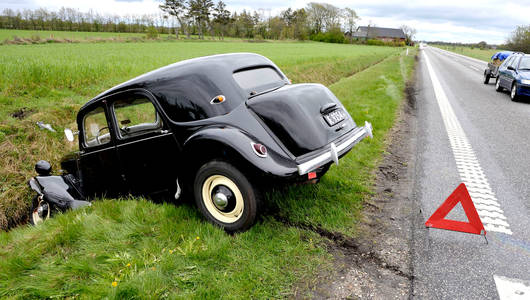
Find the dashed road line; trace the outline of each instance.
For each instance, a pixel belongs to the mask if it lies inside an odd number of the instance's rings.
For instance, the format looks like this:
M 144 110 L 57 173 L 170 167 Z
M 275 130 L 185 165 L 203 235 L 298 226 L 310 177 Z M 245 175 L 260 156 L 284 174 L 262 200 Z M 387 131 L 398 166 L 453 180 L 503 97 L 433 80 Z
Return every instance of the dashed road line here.
M 512 235 L 510 227 L 498 201 L 495 194 L 491 188 L 469 141 L 455 114 L 437 77 L 426 53 L 424 52 L 425 61 L 433 86 L 436 99 L 440 109 L 443 120 L 449 139 L 459 174 L 469 191 L 481 220 L 485 227 L 486 231 L 494 231 Z
M 500 300 L 517 300 L 530 299 L 530 283 L 517 279 L 508 278 L 508 277 L 494 275 L 494 280 L 496 285 Z

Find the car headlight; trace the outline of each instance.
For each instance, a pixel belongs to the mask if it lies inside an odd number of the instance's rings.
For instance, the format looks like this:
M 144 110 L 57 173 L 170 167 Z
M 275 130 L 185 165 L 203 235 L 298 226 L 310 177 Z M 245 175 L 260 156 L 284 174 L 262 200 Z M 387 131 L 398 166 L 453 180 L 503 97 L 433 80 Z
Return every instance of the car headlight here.
M 530 79 L 525 79 L 521 80 L 521 83 L 526 85 L 530 85 Z

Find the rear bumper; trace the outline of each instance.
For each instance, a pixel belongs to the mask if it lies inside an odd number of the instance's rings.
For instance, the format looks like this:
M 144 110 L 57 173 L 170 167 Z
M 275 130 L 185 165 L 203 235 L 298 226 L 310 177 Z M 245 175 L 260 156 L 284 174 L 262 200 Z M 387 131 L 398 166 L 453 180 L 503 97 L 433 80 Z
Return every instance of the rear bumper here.
M 330 144 L 328 149 L 319 155 L 297 165 L 299 175 L 303 175 L 308 173 L 316 169 L 321 166 L 333 161 L 338 165 L 338 161 L 339 157 L 345 154 L 349 151 L 358 143 L 366 137 L 372 137 L 372 126 L 369 122 L 365 122 L 365 126 L 355 128 L 349 136 L 344 140 L 337 144 L 333 143 Z

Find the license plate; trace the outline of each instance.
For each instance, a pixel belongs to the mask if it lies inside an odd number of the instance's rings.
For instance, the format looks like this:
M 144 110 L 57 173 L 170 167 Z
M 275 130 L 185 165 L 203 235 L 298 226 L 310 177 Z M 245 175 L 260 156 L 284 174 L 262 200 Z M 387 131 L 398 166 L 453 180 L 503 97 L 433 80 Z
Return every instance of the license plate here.
M 325 120 L 329 126 L 333 126 L 338 123 L 344 120 L 345 119 L 345 115 L 343 111 L 340 109 L 338 109 L 324 115 L 323 116 Z

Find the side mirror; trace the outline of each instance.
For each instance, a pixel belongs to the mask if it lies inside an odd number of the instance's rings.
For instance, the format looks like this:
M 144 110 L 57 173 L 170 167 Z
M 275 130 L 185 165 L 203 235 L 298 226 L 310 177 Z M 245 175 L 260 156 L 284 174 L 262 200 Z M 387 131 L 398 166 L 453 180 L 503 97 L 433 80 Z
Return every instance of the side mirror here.
M 65 128 L 64 131 L 66 138 L 68 141 L 73 142 L 74 140 L 74 135 L 76 135 L 80 132 L 74 132 L 70 129 L 69 128 Z

